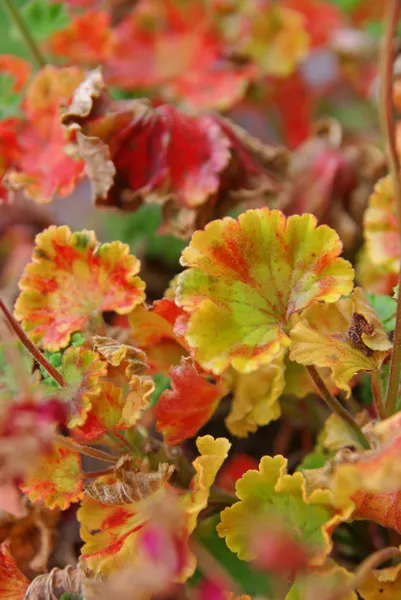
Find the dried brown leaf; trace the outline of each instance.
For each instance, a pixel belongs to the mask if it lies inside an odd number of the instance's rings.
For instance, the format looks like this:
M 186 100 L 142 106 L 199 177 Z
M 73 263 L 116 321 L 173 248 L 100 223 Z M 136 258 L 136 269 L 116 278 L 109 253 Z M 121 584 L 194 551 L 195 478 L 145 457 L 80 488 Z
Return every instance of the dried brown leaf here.
M 62 569 L 55 568 L 49 573 L 36 577 L 30 585 L 26 593 L 24 600 L 60 600 L 61 596 L 66 592 L 73 593 L 80 593 L 82 584 L 82 572 L 78 569 L 76 569 L 71 566 L 67 566 L 66 568 Z
M 116 482 L 111 484 L 105 484 L 100 481 L 96 481 L 87 485 L 84 490 L 86 494 L 101 503 L 109 505 L 117 505 L 130 504 L 134 502 L 138 502 L 147 498 L 159 490 L 169 479 L 172 475 L 174 470 L 174 466 L 167 463 L 160 463 L 156 472 L 146 472 L 138 470 L 136 461 L 127 454 L 120 459 L 115 468 Z

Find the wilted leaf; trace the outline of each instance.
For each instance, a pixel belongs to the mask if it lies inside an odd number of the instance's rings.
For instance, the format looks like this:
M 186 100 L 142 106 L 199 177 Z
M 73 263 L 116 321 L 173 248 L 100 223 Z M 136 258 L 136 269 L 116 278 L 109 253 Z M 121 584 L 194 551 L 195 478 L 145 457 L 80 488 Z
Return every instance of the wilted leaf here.
M 225 387 L 220 381 L 215 384 L 209 382 L 206 378 L 201 376 L 191 358 L 182 358 L 180 366 L 173 366 L 169 371 L 172 390 L 166 390 L 161 396 L 154 410 L 157 430 L 163 434 L 165 441 L 169 444 L 177 444 L 195 435 L 199 430 L 212 416 L 219 401 L 225 393 Z
M 55 441 L 50 452 L 42 454 L 40 461 L 31 475 L 26 478 L 22 487 L 23 491 L 27 493 L 30 500 L 34 502 L 44 501 L 46 506 L 49 508 L 59 507 L 63 510 L 67 509 L 71 503 L 79 501 L 83 496 L 83 485 L 81 467 L 81 463 L 79 454 L 62 446 Z
M 57 568 L 53 568 L 49 573 L 41 575 L 35 578 L 29 586 L 24 600 L 64 600 L 70 598 L 69 594 L 80 594 L 82 585 L 82 574 L 80 570 L 71 566 L 68 566 L 63 569 Z M 70 599 L 73 600 L 73 595 Z
M 29 580 L 20 572 L 10 551 L 6 544 L 2 544 L 0 550 L 0 600 L 23 600 L 29 584 Z
M 148 497 L 157 492 L 170 478 L 174 470 L 174 466 L 164 463 L 160 463 L 157 471 L 153 472 L 140 471 L 133 459 L 127 455 L 120 458 L 116 466 L 115 474 L 117 479 L 116 483 L 106 484 L 100 481 L 96 481 L 85 486 L 85 493 L 95 500 L 106 505 L 116 506 L 130 504 L 144 500 Z
M 111 338 L 100 336 L 93 336 L 94 349 L 98 351 L 111 366 L 116 367 L 121 367 L 127 379 L 129 379 L 134 375 L 143 375 L 148 369 L 146 353 L 141 350 L 132 346 L 125 344 Z
M 227 218 L 209 223 L 204 230 L 195 233 L 189 247 L 183 252 L 182 265 L 192 267 L 180 276 L 178 290 L 178 303 L 191 315 L 185 336 L 200 364 L 216 373 L 220 373 L 230 365 L 244 373 L 252 371 L 261 365 L 271 362 L 281 349 L 289 346 L 290 316 L 318 301 L 335 302 L 343 294 L 349 293 L 352 288 L 353 269 L 349 263 L 338 257 L 341 251 L 341 244 L 336 233 L 326 226 L 316 227 L 316 220 L 312 215 L 294 216 L 287 219 L 278 211 L 260 210 L 247 211 L 236 220 Z
M 126 314 L 144 299 L 144 283 L 140 278 L 135 276 L 139 269 L 139 262 L 134 256 L 130 255 L 128 246 L 118 241 L 99 245 L 94 232 L 86 231 L 73 234 L 67 226 L 57 227 L 53 225 L 36 237 L 36 244 L 33 255 L 33 262 L 27 265 L 20 281 L 21 293 L 15 306 L 15 316 L 22 321 L 23 327 L 30 335 L 33 341 L 40 343 L 45 349 L 55 351 L 67 345 L 73 332 L 81 330 L 89 321 L 99 319 L 103 311 L 115 311 L 120 314 Z
M 310 553 L 309 565 L 318 565 L 323 563 L 332 546 L 330 535 L 333 529 L 343 520 L 343 516 L 334 510 L 330 493 L 318 489 L 309 496 L 306 491 L 306 482 L 304 476 L 299 472 L 292 475 L 287 474 L 286 460 L 283 456 L 269 457 L 265 456 L 261 460 L 258 471 L 250 470 L 236 483 L 236 492 L 239 502 L 221 512 L 221 522 L 217 528 L 219 535 L 225 538 L 229 549 L 244 560 L 253 560 L 256 556 L 251 547 L 250 533 L 253 520 L 263 518 L 282 519 L 290 529 L 296 532 L 296 539 L 307 545 Z
M 350 298 L 342 299 L 331 305 L 318 304 L 305 310 L 291 331 L 290 337 L 292 343 L 290 353 L 291 360 L 307 365 L 314 365 L 328 368 L 332 371 L 334 382 L 350 396 L 350 390 L 349 383 L 353 376 L 360 371 L 378 371 L 392 346 L 376 314 L 368 302 L 361 288 L 356 288 Z

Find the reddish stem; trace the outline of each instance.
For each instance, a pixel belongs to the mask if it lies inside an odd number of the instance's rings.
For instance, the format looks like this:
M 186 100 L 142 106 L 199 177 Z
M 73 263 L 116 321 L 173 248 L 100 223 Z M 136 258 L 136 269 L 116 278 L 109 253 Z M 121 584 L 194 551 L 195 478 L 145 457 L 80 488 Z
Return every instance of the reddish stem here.
M 61 387 L 65 387 L 66 384 L 62 375 L 46 358 L 24 332 L 21 326 L 0 298 L 0 308 L 6 318 L 8 323 L 20 340 L 24 346 L 33 357 L 37 363 L 39 363 L 48 373 Z

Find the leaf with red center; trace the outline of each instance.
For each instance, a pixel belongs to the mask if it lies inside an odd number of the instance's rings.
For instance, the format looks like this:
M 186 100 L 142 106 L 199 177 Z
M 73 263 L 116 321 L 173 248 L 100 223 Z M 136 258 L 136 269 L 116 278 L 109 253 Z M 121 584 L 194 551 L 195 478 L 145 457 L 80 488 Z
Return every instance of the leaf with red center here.
M 0 73 L 9 75 L 13 78 L 14 82 L 13 88 L 15 92 L 20 92 L 24 87 L 28 81 L 31 74 L 31 64 L 26 60 L 10 54 L 0 54 Z
M 67 345 L 73 332 L 81 330 L 93 320 L 100 319 L 103 311 L 113 311 L 125 315 L 144 300 L 144 283 L 137 275 L 139 268 L 139 261 L 129 253 L 129 246 L 118 241 L 99 245 L 94 232 L 86 231 L 73 234 L 67 226 L 58 227 L 51 226 L 36 237 L 36 244 L 33 254 L 33 262 L 27 265 L 20 281 L 21 292 L 15 307 L 15 315 L 32 339 L 47 350 L 55 351 Z
M 142 348 L 146 351 L 148 361 L 153 371 L 161 371 L 167 375 L 170 366 L 179 364 L 182 357 L 188 355 L 184 338 L 174 331 L 175 323 L 186 313 L 173 301 L 165 298 L 155 302 L 149 309 L 143 305 L 138 306 L 128 317 L 131 330 L 131 335 L 135 344 Z
M 57 57 L 62 57 L 67 60 L 69 64 L 78 64 L 82 65 L 95 66 L 105 61 L 110 53 L 112 42 L 112 35 L 110 25 L 110 17 L 108 13 L 100 10 L 89 10 L 81 14 L 74 15 L 71 22 L 65 28 L 54 33 L 48 41 L 49 47 L 52 54 Z
M 309 308 L 303 312 L 300 319 L 293 327 L 290 335 L 292 343 L 290 353 L 290 359 L 304 365 L 312 365 L 329 368 L 332 372 L 334 382 L 350 396 L 350 381 L 358 371 L 379 371 L 383 362 L 392 346 L 381 324 L 377 315 L 368 302 L 361 288 L 355 288 L 351 297 L 339 300 L 336 304 L 329 305 L 317 304 Z
M 84 163 L 73 159 L 65 153 L 64 148 L 66 143 L 64 131 L 60 123 L 60 108 L 69 101 L 76 87 L 80 84 L 84 77 L 84 72 L 77 68 L 59 68 L 48 66 L 39 72 L 31 83 L 26 93 L 24 107 L 27 119 L 22 127 L 18 138 L 21 148 L 20 160 L 13 167 L 8 176 L 9 187 L 16 190 L 23 189 L 26 195 L 38 202 L 50 202 L 56 193 L 62 196 L 68 195 L 74 188 L 77 182 L 83 175 Z
M 204 230 L 195 233 L 189 246 L 183 252 L 181 263 L 190 268 L 180 276 L 176 301 L 190 316 L 185 336 L 187 341 L 194 350 L 195 357 L 202 366 L 218 374 L 231 365 L 239 371 L 246 373 L 272 361 L 282 349 L 290 346 L 289 333 L 291 316 L 318 301 L 335 302 L 343 294 L 349 294 L 352 288 L 353 270 L 348 262 L 338 257 L 341 251 L 341 244 L 335 231 L 324 225 L 317 227 L 316 219 L 312 215 L 292 216 L 286 219 L 282 213 L 265 209 L 245 211 L 237 220 L 227 218 L 209 223 Z
M 369 204 L 364 216 L 364 233 L 368 258 L 375 266 L 384 267 L 388 271 L 392 273 L 398 273 L 399 269 L 399 234 L 397 221 L 395 210 L 396 205 L 391 176 L 389 175 L 378 181 L 369 200 Z
M 198 371 L 191 358 L 182 358 L 179 366 L 171 367 L 169 372 L 172 389 L 164 391 L 154 409 L 157 430 L 163 434 L 165 441 L 169 444 L 177 444 L 195 435 L 199 430 L 212 416 L 219 401 L 225 393 L 224 386 L 220 383 L 214 384 L 198 374 Z
M 3 543 L 0 549 L 0 600 L 24 600 L 27 589 L 29 585 L 29 581 L 18 568 L 12 555 L 7 545 Z
M 62 364 L 62 372 L 67 387 L 59 392 L 60 396 L 68 402 L 70 413 L 69 427 L 73 427 L 84 424 L 93 402 L 102 392 L 99 378 L 107 374 L 107 366 L 105 362 L 101 360 L 97 353 L 81 347 L 77 348 L 69 347 L 63 355 Z
M 227 109 L 242 97 L 250 80 L 257 74 L 253 66 L 241 66 L 224 58 L 224 42 L 213 14 L 201 3 L 179 3 L 169 0 L 154 0 L 150 2 L 141 2 L 131 15 L 122 21 L 115 29 L 115 42 L 105 69 L 106 78 L 111 84 L 128 89 L 147 88 L 159 88 L 159 92 L 168 99 L 175 98 L 194 109 Z M 128 57 L 133 55 L 138 56 L 138 61 L 130 61 Z
M 147 511 L 137 503 L 114 506 L 109 506 L 101 503 L 89 496 L 85 495 L 77 515 L 78 519 L 81 524 L 81 537 L 85 543 L 81 551 L 81 559 L 86 567 L 92 570 L 95 574 L 102 575 L 109 573 L 124 565 L 134 554 L 138 540 L 138 534 L 148 519 Z M 116 481 L 113 476 L 98 478 L 99 484 L 110 485 Z
M 55 442 L 49 452 L 43 454 L 34 471 L 24 481 L 22 490 L 27 493 L 31 502 L 37 502 L 44 501 L 46 506 L 51 509 L 58 507 L 64 510 L 68 508 L 72 502 L 78 502 L 83 496 L 83 484 L 81 468 L 81 462 L 79 454 Z

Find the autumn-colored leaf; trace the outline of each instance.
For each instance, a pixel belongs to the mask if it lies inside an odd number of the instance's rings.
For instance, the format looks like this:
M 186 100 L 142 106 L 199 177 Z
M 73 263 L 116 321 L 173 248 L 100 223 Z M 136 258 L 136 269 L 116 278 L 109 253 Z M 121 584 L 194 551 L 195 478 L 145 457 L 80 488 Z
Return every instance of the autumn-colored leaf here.
M 235 492 L 235 482 L 239 479 L 249 470 L 258 468 L 258 461 L 247 454 L 236 453 L 223 467 L 217 476 L 216 483 L 219 487 L 233 493 Z
M 307 572 L 303 572 L 298 575 L 285 598 L 285 600 L 308 600 L 314 598 L 322 598 L 327 599 L 334 597 L 338 594 L 341 600 L 357 600 L 358 597 L 356 593 L 350 589 L 354 575 L 343 567 L 336 564 L 333 560 L 329 559 L 324 566 L 312 568 Z
M 249 538 L 253 520 L 265 518 L 282 519 L 292 531 L 296 532 L 296 540 L 307 544 L 310 555 L 309 565 L 322 565 L 332 546 L 330 535 L 332 531 L 343 519 L 346 512 L 343 516 L 333 508 L 331 494 L 319 489 L 308 495 L 304 476 L 299 472 L 292 475 L 287 475 L 287 460 L 280 455 L 273 457 L 263 457 L 257 470 L 248 471 L 236 484 L 236 494 L 240 501 L 221 512 L 221 522 L 217 528 L 220 537 L 224 537 L 230 550 L 244 560 L 251 560 L 256 557 Z
M 233 370 L 228 375 L 229 381 L 228 385 L 234 394 L 230 411 L 225 421 L 227 427 L 232 434 L 241 437 L 247 437 L 249 433 L 256 431 L 259 426 L 267 425 L 270 421 L 278 419 L 282 413 L 278 400 L 283 392 L 285 384 L 285 375 L 283 358 L 285 352 L 281 352 L 268 364 L 260 366 L 256 371 L 246 374 Z
M 29 580 L 20 572 L 10 551 L 6 544 L 2 544 L 0 550 L 0 600 L 24 600 L 29 584 Z
M 380 323 L 379 319 L 367 300 L 361 288 L 355 288 L 351 297 L 330 305 L 318 304 L 309 308 L 303 312 L 300 319 L 293 328 L 290 335 L 292 343 L 290 353 L 290 359 L 305 365 L 314 365 L 331 369 L 335 383 L 350 396 L 350 389 L 349 382 L 358 371 L 378 371 L 392 346 Z
M 384 267 L 389 273 L 398 273 L 399 269 L 399 235 L 397 221 L 395 213 L 395 200 L 391 176 L 389 175 L 378 181 L 369 200 L 369 205 L 364 216 L 364 232 L 366 247 L 366 251 L 369 259 L 375 266 Z
M 284 0 L 283 4 L 286 8 L 297 12 L 304 17 L 303 25 L 310 38 L 311 47 L 315 49 L 326 46 L 330 41 L 335 31 L 345 26 L 345 18 L 339 7 L 336 6 L 335 3 L 325 2 L 318 0 Z
M 286 152 L 263 144 L 226 119 L 216 115 L 190 116 L 168 105 L 162 105 L 152 108 L 142 100 L 117 103 L 109 97 L 99 71 L 93 71 L 77 89 L 71 104 L 63 115 L 62 120 L 70 137 L 69 150 L 75 145 L 76 155 L 85 159 L 87 173 L 92 181 L 92 195 L 98 206 L 116 206 L 125 210 L 136 210 L 144 202 L 157 202 L 163 205 L 163 229 L 185 238 L 215 215 L 220 216 L 242 200 L 249 202 L 256 197 L 259 201 L 276 199 L 283 189 L 288 160 Z
M 135 344 L 144 349 L 146 352 L 150 367 L 154 371 L 161 371 L 167 375 L 170 367 L 179 364 L 182 357 L 187 355 L 185 339 L 173 330 L 178 319 L 185 315 L 184 311 L 172 300 L 165 298 L 155 302 L 148 308 L 143 305 L 136 307 L 132 313 L 130 313 L 128 318 L 131 329 L 131 335 Z
M 290 346 L 289 331 L 291 316 L 318 301 L 335 302 L 343 294 L 348 294 L 352 288 L 353 270 L 348 262 L 338 257 L 341 251 L 341 244 L 336 233 L 326 226 L 316 226 L 316 219 L 311 215 L 293 216 L 286 219 L 281 212 L 262 209 L 244 212 L 237 220 L 227 218 L 209 223 L 204 230 L 195 233 L 189 246 L 182 254 L 182 264 L 191 268 L 180 276 L 176 302 L 191 314 L 185 336 L 200 364 L 216 373 L 220 373 L 230 365 L 245 373 L 270 362 L 284 348 Z
M 101 360 L 97 353 L 82 347 L 75 348 L 70 346 L 63 355 L 62 364 L 62 373 L 67 387 L 58 393 L 67 402 L 70 413 L 69 427 L 74 427 L 84 423 L 91 408 L 92 401 L 96 399 L 102 392 L 99 378 L 107 374 L 107 367 L 105 362 Z
M 169 372 L 172 389 L 164 391 L 154 409 L 157 430 L 163 434 L 165 441 L 169 444 L 177 444 L 195 435 L 199 430 L 212 416 L 219 401 L 225 393 L 225 389 L 222 383 L 213 384 L 199 374 L 191 358 L 182 358 L 179 366 L 172 366 Z
M 129 253 L 129 247 L 118 241 L 99 245 L 94 232 L 87 231 L 73 234 L 67 226 L 51 226 L 36 237 L 36 244 L 33 254 L 33 262 L 27 265 L 20 281 L 21 293 L 15 306 L 15 317 L 20 320 L 32 339 L 46 349 L 56 351 L 68 344 L 71 334 L 82 329 L 92 319 L 99 319 L 103 311 L 115 311 L 120 314 L 126 314 L 144 299 L 144 282 L 136 275 L 139 269 L 139 261 Z
M 49 508 L 59 507 L 64 510 L 69 507 L 71 503 L 79 501 L 83 496 L 83 486 L 80 457 L 78 453 L 64 447 L 57 442 L 55 442 L 52 447 L 51 451 L 43 454 L 38 465 L 30 476 L 26 478 L 22 487 L 23 491 L 27 493 L 30 500 L 34 502 L 44 501 L 46 506 Z
M 62 196 L 69 195 L 79 179 L 83 174 L 83 162 L 74 160 L 64 152 L 65 138 L 64 132 L 59 120 L 60 107 L 69 101 L 76 86 L 80 84 L 85 73 L 76 67 L 64 68 L 47 66 L 38 73 L 29 86 L 25 95 L 24 108 L 26 119 L 19 134 L 19 142 L 22 152 L 18 162 L 8 174 L 8 185 L 15 190 L 23 189 L 26 195 L 38 202 L 50 202 L 56 193 Z
M 231 444 L 226 438 L 218 438 L 214 439 L 210 434 L 197 438 L 196 444 L 200 455 L 194 460 L 192 464 L 196 472 L 191 482 L 190 491 L 183 498 L 183 504 L 188 516 L 188 532 L 192 533 L 196 526 L 199 513 L 207 506 L 210 490 L 214 483 L 219 470 L 227 457 Z
M 110 58 L 106 61 L 105 76 L 109 83 L 126 89 L 153 88 L 168 100 L 172 98 L 193 109 L 227 109 L 242 97 L 250 80 L 255 77 L 256 72 L 253 66 L 236 64 L 224 57 L 223 39 L 212 13 L 204 3 L 178 3 L 173 0 L 142 0 L 134 11 L 115 28 L 115 38 Z M 128 60 L 130 56 L 141 57 L 136 61 Z
M 396 598 L 401 595 L 401 565 L 397 565 L 386 568 L 372 570 L 358 587 L 358 595 L 364 600 L 391 600 Z
M 134 375 L 143 375 L 148 369 L 146 353 L 138 348 L 125 344 L 121 343 L 114 339 L 102 336 L 93 336 L 94 348 L 112 367 L 120 367 L 120 369 L 128 380 Z
M 48 41 L 49 47 L 52 54 L 57 57 L 61 57 L 68 61 L 69 64 L 76 64 L 92 66 L 96 66 L 100 63 L 104 62 L 110 54 L 112 42 L 112 31 L 110 27 L 110 15 L 106 12 L 93 10 L 89 10 L 81 14 L 74 15 L 71 22 L 65 28 L 54 33 Z
M 14 81 L 13 89 L 17 93 L 21 91 L 27 83 L 31 73 L 31 64 L 27 60 L 11 54 L 0 54 L 0 72 L 11 76 Z

